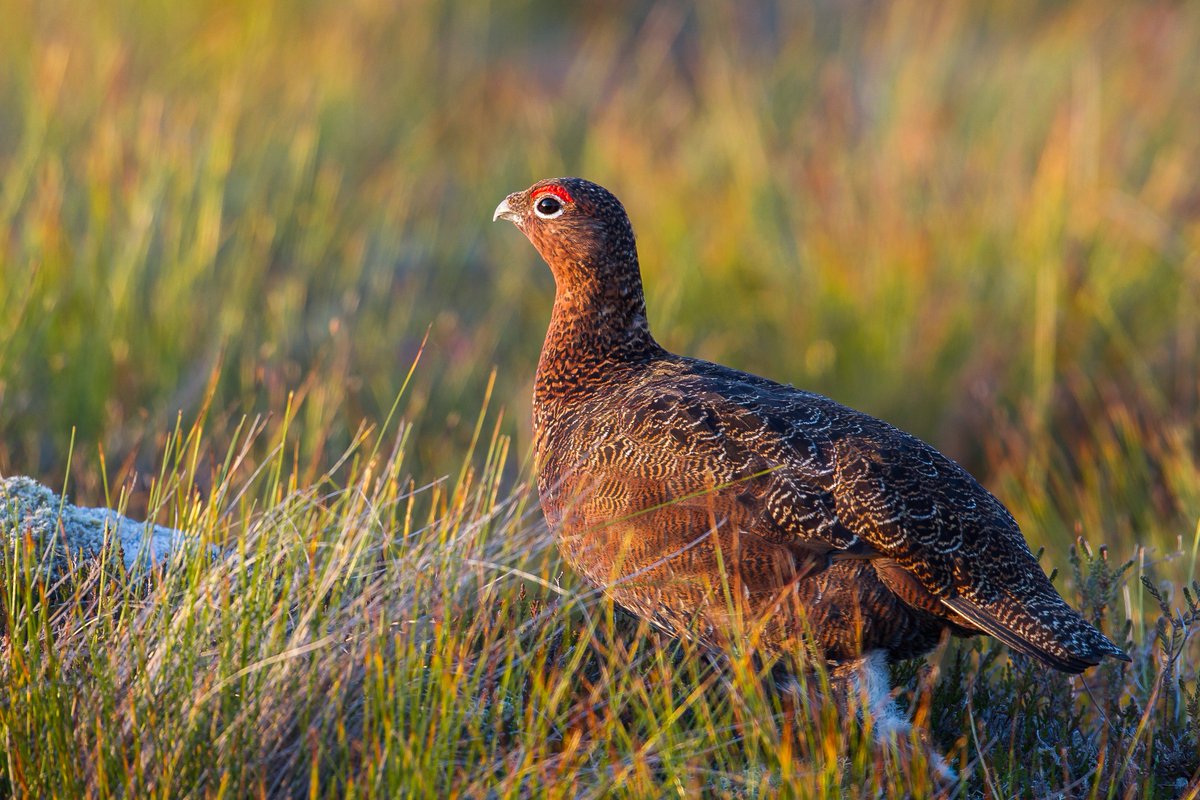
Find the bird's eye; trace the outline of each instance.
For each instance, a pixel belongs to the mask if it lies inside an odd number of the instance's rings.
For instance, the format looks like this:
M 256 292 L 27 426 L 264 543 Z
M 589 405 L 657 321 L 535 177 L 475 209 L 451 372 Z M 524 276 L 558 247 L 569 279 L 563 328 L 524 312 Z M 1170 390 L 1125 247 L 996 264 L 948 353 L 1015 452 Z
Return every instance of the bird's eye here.
M 543 219 L 555 218 L 561 214 L 563 210 L 563 205 L 560 199 L 552 195 L 546 195 L 537 200 L 534 209 L 536 214 Z

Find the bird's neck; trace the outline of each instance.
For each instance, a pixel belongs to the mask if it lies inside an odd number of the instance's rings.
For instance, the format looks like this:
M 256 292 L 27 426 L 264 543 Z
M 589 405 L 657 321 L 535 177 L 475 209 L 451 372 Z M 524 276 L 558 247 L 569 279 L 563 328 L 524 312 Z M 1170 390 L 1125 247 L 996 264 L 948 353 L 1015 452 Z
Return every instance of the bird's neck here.
M 600 381 L 622 366 L 645 362 L 665 353 L 650 335 L 640 277 L 636 272 L 624 281 L 603 281 L 587 276 L 556 276 L 558 286 L 550 324 L 540 357 L 535 386 L 535 403 L 567 398 L 589 384 Z

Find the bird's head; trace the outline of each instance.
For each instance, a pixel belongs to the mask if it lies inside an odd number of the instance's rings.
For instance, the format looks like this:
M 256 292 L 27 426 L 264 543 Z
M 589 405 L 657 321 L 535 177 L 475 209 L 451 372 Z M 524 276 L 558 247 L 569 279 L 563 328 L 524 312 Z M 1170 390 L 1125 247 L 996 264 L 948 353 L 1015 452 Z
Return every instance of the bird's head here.
M 510 194 L 496 208 L 493 219 L 505 219 L 514 223 L 530 241 L 550 267 L 561 289 L 568 289 L 580 282 L 611 282 L 627 278 L 629 273 L 637 274 L 636 246 L 630 222 L 622 204 L 606 188 L 579 178 L 553 178 L 539 181 L 528 189 Z

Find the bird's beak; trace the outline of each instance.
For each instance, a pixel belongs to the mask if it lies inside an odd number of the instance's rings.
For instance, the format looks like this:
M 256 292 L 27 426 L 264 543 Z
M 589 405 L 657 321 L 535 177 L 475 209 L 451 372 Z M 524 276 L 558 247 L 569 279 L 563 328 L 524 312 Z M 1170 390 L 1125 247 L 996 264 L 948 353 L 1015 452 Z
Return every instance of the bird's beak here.
M 519 217 L 518 213 L 510 206 L 509 201 L 513 195 L 509 195 L 497 206 L 493 215 L 493 222 L 502 218 L 514 223 L 518 221 Z

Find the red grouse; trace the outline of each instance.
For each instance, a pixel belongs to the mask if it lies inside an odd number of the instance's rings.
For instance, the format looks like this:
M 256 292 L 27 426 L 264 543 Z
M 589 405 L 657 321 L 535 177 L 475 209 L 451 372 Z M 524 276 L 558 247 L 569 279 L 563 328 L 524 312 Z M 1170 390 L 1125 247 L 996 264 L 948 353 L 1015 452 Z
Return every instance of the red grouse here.
M 964 469 L 913 435 L 821 396 L 730 368 L 668 353 L 649 333 L 633 228 L 621 203 L 605 188 L 578 178 L 557 178 L 507 196 L 493 216 L 513 221 L 552 269 L 558 290 L 534 385 L 533 421 L 541 505 L 570 565 L 619 604 L 674 635 L 691 637 L 719 651 L 735 628 L 766 655 L 795 653 L 809 641 L 834 665 L 862 663 L 877 682 L 884 661 L 926 654 L 946 629 L 962 637 L 984 632 L 1056 669 L 1076 674 L 1108 657 L 1129 658 L 1061 598 L 1038 564 L 1010 512 Z

